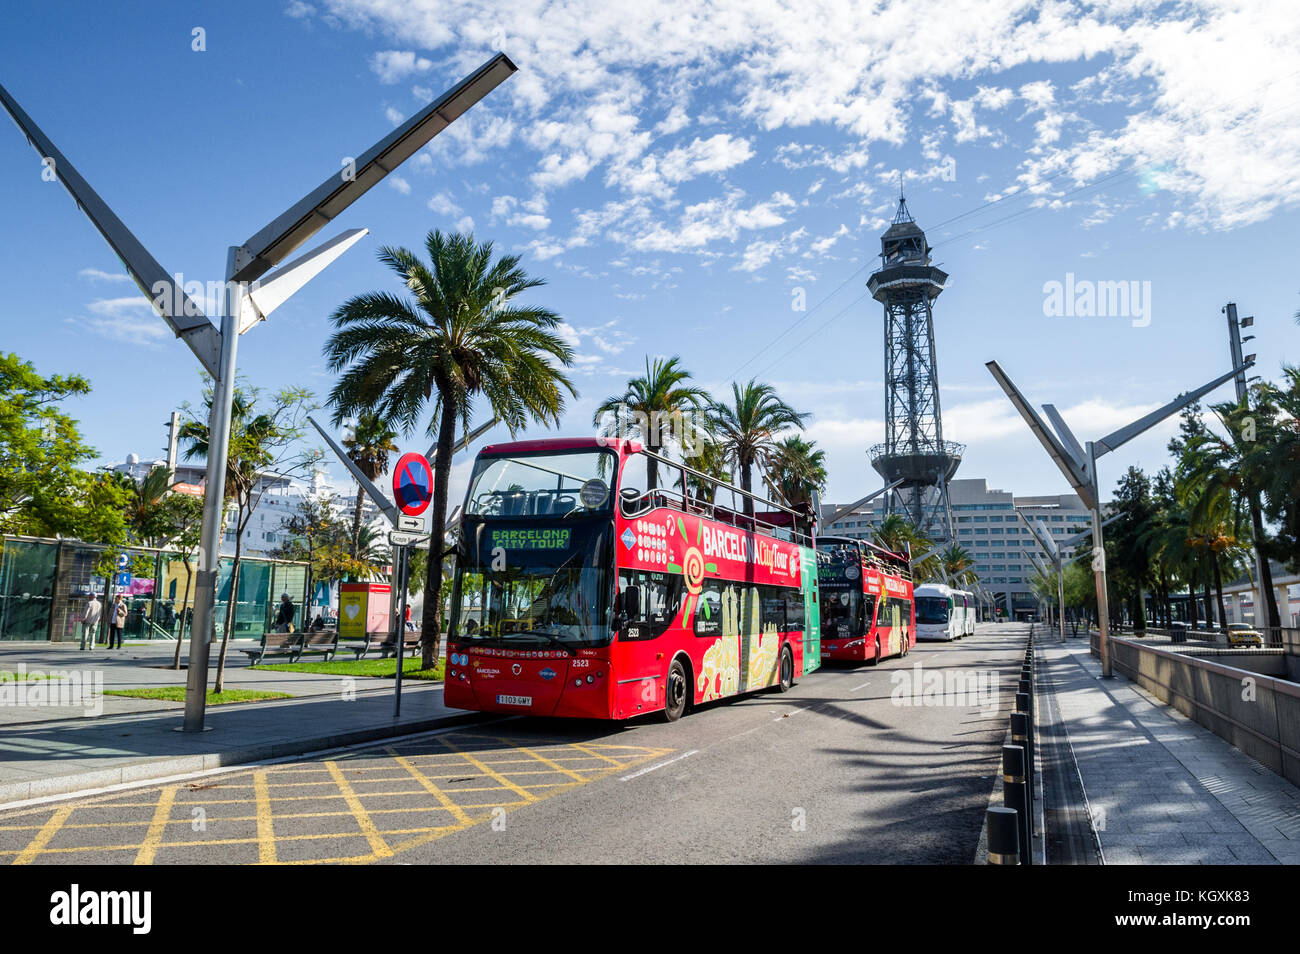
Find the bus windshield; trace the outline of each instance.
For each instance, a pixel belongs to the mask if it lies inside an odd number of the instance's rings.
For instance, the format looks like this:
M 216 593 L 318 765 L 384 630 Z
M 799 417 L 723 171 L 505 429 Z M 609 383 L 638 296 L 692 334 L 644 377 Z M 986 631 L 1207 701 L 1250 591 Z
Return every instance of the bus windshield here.
M 465 526 L 465 539 L 460 546 L 454 583 L 450 638 L 506 648 L 536 649 L 556 646 L 567 649 L 608 645 L 612 635 L 610 609 L 612 552 L 610 547 L 611 525 L 606 521 L 550 521 L 542 528 L 533 523 L 469 520 Z
M 915 598 L 916 614 L 916 623 L 943 624 L 949 622 L 949 600 L 945 597 L 934 597 L 920 596 Z
M 862 594 L 859 588 L 830 589 L 823 588 L 819 603 L 820 609 L 821 633 L 824 638 L 834 638 L 860 635 L 861 617 L 859 610 Z
M 475 464 L 465 511 L 467 515 L 512 517 L 558 517 L 587 515 L 612 512 L 612 486 L 616 472 L 616 456 L 608 450 L 590 448 L 575 451 L 480 457 Z

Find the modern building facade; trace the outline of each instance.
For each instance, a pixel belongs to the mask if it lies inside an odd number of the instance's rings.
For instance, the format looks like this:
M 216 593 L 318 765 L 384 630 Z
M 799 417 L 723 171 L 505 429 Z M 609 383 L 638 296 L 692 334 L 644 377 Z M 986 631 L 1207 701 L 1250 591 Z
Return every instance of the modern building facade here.
M 295 515 L 304 500 L 332 499 L 339 511 L 350 519 L 355 503 L 355 484 L 345 492 L 336 491 L 323 469 L 317 469 L 307 480 L 298 480 L 271 473 L 263 474 L 260 500 L 245 526 L 241 551 L 244 556 L 270 558 L 288 541 L 284 528 L 285 521 Z M 108 469 L 142 480 L 154 467 L 167 465 L 166 459 L 144 460 L 131 453 L 123 463 L 109 464 Z M 202 464 L 178 464 L 175 469 L 175 481 L 185 487 L 201 492 L 206 471 Z M 390 525 L 369 496 L 363 496 L 362 522 L 386 533 Z M 222 556 L 234 556 L 238 514 L 229 511 L 221 548 Z
M 1038 612 L 1038 601 L 1029 584 L 1035 568 L 1025 551 L 1036 553 L 1039 547 L 1018 513 L 1030 521 L 1041 519 L 1055 540 L 1062 541 L 1091 526 L 1091 517 L 1076 494 L 1016 497 L 1012 492 L 989 488 L 985 478 L 954 479 L 947 485 L 957 543 L 973 556 L 980 585 L 997 603 L 1007 618 L 1023 617 Z M 859 538 L 869 538 L 886 514 L 884 506 L 878 502 L 822 528 L 823 533 Z M 948 545 L 948 536 L 935 526 L 929 537 L 942 547 Z M 823 505 L 823 518 L 833 515 L 839 506 Z

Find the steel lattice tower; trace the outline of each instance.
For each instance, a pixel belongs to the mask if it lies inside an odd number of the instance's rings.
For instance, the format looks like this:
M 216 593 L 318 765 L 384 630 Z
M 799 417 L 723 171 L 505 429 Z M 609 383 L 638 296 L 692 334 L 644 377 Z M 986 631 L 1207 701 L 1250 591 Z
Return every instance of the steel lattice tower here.
M 881 268 L 870 277 L 867 288 L 884 309 L 884 354 L 886 401 L 885 442 L 869 449 L 872 466 L 889 483 L 901 479 L 904 483 L 886 497 L 885 513 L 899 513 L 911 521 L 922 533 L 933 538 L 954 540 L 947 485 L 959 466 L 965 446 L 943 440 L 933 321 L 933 302 L 943 290 L 948 274 L 931 264 L 931 250 L 900 194 L 897 215 L 881 239 Z

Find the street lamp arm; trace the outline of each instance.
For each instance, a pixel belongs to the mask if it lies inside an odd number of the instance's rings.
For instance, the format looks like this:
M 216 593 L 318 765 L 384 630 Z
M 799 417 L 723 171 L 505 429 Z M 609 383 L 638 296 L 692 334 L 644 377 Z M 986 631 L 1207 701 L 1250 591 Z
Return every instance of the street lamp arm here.
M 988 369 L 1022 417 L 1086 506 L 1092 509 L 1096 504 L 1096 494 L 1082 461 L 1074 459 L 1068 450 L 1054 437 L 1034 410 L 1001 368 L 996 360 L 985 363 Z
M 1116 449 L 1162 421 L 1253 366 L 1253 362 L 1248 361 L 1242 365 L 1218 377 L 1199 388 L 1181 395 L 1169 403 L 1134 422 L 1094 442 L 1094 454 L 1098 457 Z
M 274 267 L 371 188 L 515 72 L 517 68 L 505 54 L 498 54 L 341 169 L 238 247 L 232 281 L 253 281 Z
M 113 250 L 137 286 L 177 336 L 183 338 L 208 373 L 215 378 L 220 374 L 221 339 L 218 330 L 206 317 L 202 308 L 176 286 L 173 277 L 156 260 L 78 172 L 71 163 L 18 104 L 4 87 L 0 85 L 0 103 L 47 165 L 72 196 L 78 206 Z
M 313 425 L 351 474 L 358 482 L 392 524 L 397 527 L 400 512 L 397 507 L 360 469 L 351 459 L 346 452 L 311 416 L 306 419 Z

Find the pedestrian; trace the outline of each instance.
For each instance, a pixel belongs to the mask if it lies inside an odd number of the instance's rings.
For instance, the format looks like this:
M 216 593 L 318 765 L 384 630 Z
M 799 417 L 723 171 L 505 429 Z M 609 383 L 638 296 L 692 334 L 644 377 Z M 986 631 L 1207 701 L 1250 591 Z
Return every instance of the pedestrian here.
M 296 607 L 286 591 L 282 595 L 275 623 L 276 631 L 283 633 L 292 632 L 293 623 L 296 613 Z
M 405 605 L 404 614 L 404 627 L 406 631 L 414 631 L 416 627 L 411 618 L 412 612 L 410 604 L 409 603 Z
M 102 612 L 102 606 L 99 601 L 96 594 L 92 592 L 83 612 L 80 650 L 86 650 L 88 637 L 91 648 L 93 648 Z
M 108 646 L 110 650 L 115 648 L 122 649 L 122 634 L 127 621 L 128 609 L 124 594 L 118 593 L 115 598 L 109 621 L 109 637 Z

